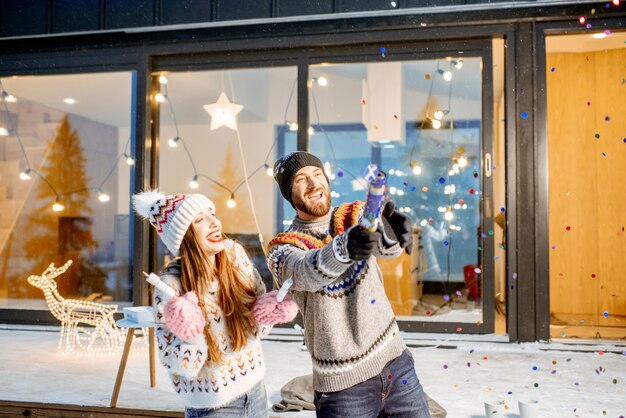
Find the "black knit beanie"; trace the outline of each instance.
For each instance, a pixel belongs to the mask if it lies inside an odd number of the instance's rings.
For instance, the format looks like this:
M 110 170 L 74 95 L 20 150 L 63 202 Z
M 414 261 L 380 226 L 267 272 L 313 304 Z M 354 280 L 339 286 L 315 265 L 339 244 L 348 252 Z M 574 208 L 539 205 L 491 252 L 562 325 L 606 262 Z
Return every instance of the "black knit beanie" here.
M 324 168 L 322 161 L 317 157 L 307 152 L 301 151 L 297 151 L 286 155 L 277 160 L 274 165 L 273 170 L 274 177 L 281 191 L 282 196 L 294 206 L 291 197 L 291 192 L 294 178 L 297 172 L 302 168 L 308 166 L 313 166 L 321 168 L 328 182 L 328 177 Z

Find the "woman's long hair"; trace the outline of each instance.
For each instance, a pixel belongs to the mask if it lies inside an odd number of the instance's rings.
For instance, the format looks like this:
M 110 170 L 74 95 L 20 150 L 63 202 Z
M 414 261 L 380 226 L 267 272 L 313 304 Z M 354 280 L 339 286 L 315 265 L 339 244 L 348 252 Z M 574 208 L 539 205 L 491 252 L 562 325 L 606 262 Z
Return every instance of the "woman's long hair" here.
M 220 336 L 210 334 L 210 321 L 204 303 L 204 296 L 208 292 L 210 280 L 218 280 L 217 300 L 223 313 L 226 329 L 231 342 L 231 351 L 239 350 L 247 345 L 247 333 L 254 330 L 254 320 L 252 309 L 256 297 L 253 279 L 246 278 L 235 262 L 235 254 L 229 255 L 225 249 L 216 254 L 214 266 L 209 264 L 201 241 L 191 225 L 182 240 L 179 253 L 181 258 L 181 285 L 184 292 L 194 291 L 198 297 L 199 303 L 205 315 L 207 324 L 204 330 L 204 334 L 209 348 L 208 360 L 218 363 L 222 363 L 224 354 L 220 347 Z

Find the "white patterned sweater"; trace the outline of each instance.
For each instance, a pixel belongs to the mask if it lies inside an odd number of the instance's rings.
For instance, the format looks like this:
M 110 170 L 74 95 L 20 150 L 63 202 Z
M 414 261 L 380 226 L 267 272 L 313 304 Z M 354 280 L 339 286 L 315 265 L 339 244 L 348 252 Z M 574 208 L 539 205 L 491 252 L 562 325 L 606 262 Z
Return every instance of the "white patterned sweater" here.
M 253 334 L 249 334 L 246 346 L 234 352 L 231 347 L 231 342 L 226 329 L 224 316 L 217 299 L 218 281 L 214 280 L 208 294 L 204 298 L 207 320 L 210 327 L 210 335 L 218 339 L 224 358 L 223 364 L 207 361 L 208 347 L 203 334 L 189 341 L 184 341 L 175 336 L 163 322 L 155 329 L 160 360 L 167 370 L 176 392 L 182 396 L 186 407 L 195 408 L 218 408 L 241 396 L 263 380 L 265 373 L 265 366 L 260 339 L 267 335 L 272 327 L 258 324 Z M 265 286 L 259 274 L 240 244 L 226 239 L 225 245 L 230 257 L 234 259 L 245 275 L 254 284 L 258 299 L 265 292 Z M 180 264 L 177 260 L 170 263 L 160 274 L 161 280 L 181 294 L 182 290 L 180 282 Z M 161 322 L 167 299 L 161 291 L 155 290 L 154 306 L 157 321 Z

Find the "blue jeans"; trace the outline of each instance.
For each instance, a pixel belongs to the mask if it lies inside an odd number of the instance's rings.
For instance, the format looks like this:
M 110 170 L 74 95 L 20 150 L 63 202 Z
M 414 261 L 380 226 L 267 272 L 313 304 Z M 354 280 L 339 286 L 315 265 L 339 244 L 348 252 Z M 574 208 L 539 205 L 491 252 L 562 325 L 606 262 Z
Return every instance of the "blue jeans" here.
M 413 358 L 408 348 L 397 358 L 389 362 L 379 374 L 370 379 L 344 390 L 336 392 L 315 392 L 314 401 L 316 408 L 316 416 L 324 418 L 342 418 L 346 417 L 355 418 L 391 417 L 404 418 L 430 418 L 429 412 L 424 392 L 416 373 Z
M 185 418 L 226 418 L 230 417 L 237 418 L 245 417 L 254 418 L 264 418 L 268 417 L 268 408 L 267 397 L 264 382 L 262 381 L 243 395 L 229 403 L 217 409 L 189 408 L 185 408 Z

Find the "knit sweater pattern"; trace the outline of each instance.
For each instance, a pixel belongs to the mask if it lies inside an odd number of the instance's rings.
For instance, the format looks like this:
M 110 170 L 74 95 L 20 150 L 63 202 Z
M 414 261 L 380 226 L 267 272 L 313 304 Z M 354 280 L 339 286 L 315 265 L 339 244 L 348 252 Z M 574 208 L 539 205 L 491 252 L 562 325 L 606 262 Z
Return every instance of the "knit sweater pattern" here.
M 167 301 L 167 296 L 155 289 L 154 307 L 157 320 L 156 337 L 160 360 L 167 370 L 175 390 L 184 400 L 186 407 L 214 409 L 225 405 L 243 395 L 264 379 L 265 367 L 261 344 L 261 338 L 268 334 L 272 328 L 258 323 L 253 333 L 248 334 L 247 344 L 241 350 L 233 350 L 225 324 L 224 314 L 218 303 L 217 295 L 219 291 L 217 280 L 212 280 L 208 294 L 204 295 L 205 312 L 211 336 L 217 339 L 225 359 L 221 365 L 208 360 L 208 346 L 203 333 L 190 341 L 183 341 L 171 332 L 162 321 L 163 312 Z M 260 276 L 240 244 L 227 240 L 224 245 L 249 280 L 253 281 L 257 298 L 265 292 L 265 287 Z M 177 259 L 161 272 L 160 277 L 165 283 L 176 290 L 179 296 L 182 292 L 180 277 L 180 265 Z M 200 301 L 202 295 L 197 295 Z
M 310 353 L 313 366 L 313 382 L 315 390 L 322 392 L 339 391 L 353 386 L 379 374 L 387 363 L 399 356 L 406 347 L 398 328 L 393 311 L 384 290 L 381 272 L 375 257 L 390 258 L 399 256 L 402 250 L 397 243 L 388 248 L 380 242 L 370 259 L 354 262 L 347 258 L 346 242 L 349 231 L 335 235 L 331 222 L 336 209 L 325 216 L 314 221 L 305 221 L 296 217 L 287 233 L 306 234 L 322 244 L 321 248 L 309 249 L 287 243 L 271 246 L 268 256 L 268 265 L 280 284 L 291 277 L 294 282 L 290 291 L 303 316 L 305 343 Z

